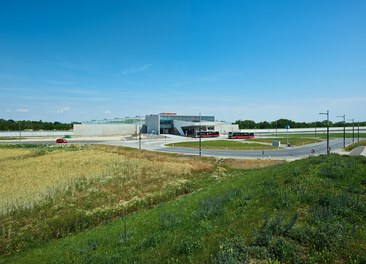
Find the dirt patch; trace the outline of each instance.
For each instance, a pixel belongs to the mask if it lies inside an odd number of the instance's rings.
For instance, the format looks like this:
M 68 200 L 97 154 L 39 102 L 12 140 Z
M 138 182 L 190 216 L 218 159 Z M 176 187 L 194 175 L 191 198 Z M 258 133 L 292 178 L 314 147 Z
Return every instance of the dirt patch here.
M 224 159 L 224 164 L 233 168 L 244 169 L 248 169 L 261 168 L 268 167 L 283 163 L 286 161 L 282 160 L 273 160 L 247 159 Z

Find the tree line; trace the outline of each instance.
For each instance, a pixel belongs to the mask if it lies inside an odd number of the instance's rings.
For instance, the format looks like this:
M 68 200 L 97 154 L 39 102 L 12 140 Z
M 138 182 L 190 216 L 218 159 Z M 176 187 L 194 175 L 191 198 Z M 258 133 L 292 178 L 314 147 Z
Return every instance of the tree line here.
M 73 124 L 78 123 L 76 122 L 69 123 L 53 122 L 45 122 L 41 120 L 40 121 L 20 120 L 16 121 L 11 119 L 7 120 L 3 119 L 0 119 L 0 131 L 9 131 L 28 130 L 32 130 L 36 131 L 41 130 L 70 130 L 73 128 Z
M 290 126 L 290 128 L 306 128 L 323 127 L 327 127 L 327 120 L 322 121 L 310 122 L 297 122 L 292 120 L 286 119 L 280 119 L 270 122 L 266 121 L 256 122 L 252 120 L 237 120 L 232 124 L 238 124 L 240 129 L 265 129 L 286 128 L 286 126 Z M 329 127 L 344 127 L 343 121 L 335 122 L 329 121 Z M 366 122 L 355 122 L 354 125 L 357 126 L 366 126 Z M 346 127 L 352 127 L 354 123 L 350 122 L 346 122 Z

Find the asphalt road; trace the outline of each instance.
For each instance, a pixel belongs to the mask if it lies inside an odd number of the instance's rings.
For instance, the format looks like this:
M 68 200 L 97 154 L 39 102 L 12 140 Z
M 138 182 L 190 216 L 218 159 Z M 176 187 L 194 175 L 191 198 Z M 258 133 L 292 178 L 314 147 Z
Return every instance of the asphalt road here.
M 326 154 L 326 142 L 327 141 L 323 142 L 312 144 L 302 146 L 268 150 L 205 150 L 201 149 L 201 154 L 204 156 L 213 156 L 243 158 L 280 158 L 286 159 L 308 157 L 306 156 L 313 155 Z M 157 151 L 175 152 L 176 153 L 195 154 L 198 155 L 199 151 L 198 149 L 176 148 L 161 148 Z M 340 150 L 343 146 L 343 139 L 336 139 L 330 141 L 331 152 L 336 152 Z M 353 140 L 348 140 L 348 145 Z M 314 151 L 312 154 L 312 149 Z
M 268 150 L 209 150 L 201 149 L 201 156 L 212 156 L 238 158 L 265 158 L 288 159 L 294 159 L 306 157 L 314 155 L 326 154 L 326 141 L 323 142 L 305 145 L 304 146 L 292 147 Z M 192 141 L 191 139 L 183 137 L 171 136 L 165 137 L 155 137 L 145 138 L 141 140 L 141 149 L 144 149 L 156 151 L 195 155 L 199 155 L 199 149 L 188 148 L 166 147 L 164 144 L 185 141 Z M 136 140 L 85 140 L 74 138 L 69 140 L 70 143 L 95 144 L 103 144 L 139 148 L 139 141 L 135 139 Z M 53 140 L 39 140 L 36 139 L 28 141 L 15 141 L 9 142 L 5 141 L 1 141 L 1 143 L 12 144 L 58 144 Z M 331 140 L 330 141 L 331 152 L 339 152 L 343 146 L 343 138 Z M 346 139 L 346 144 L 352 144 L 352 139 Z M 197 141 L 195 138 L 193 141 Z
M 326 141 L 295 147 L 291 147 L 268 150 L 211 150 L 201 149 L 201 156 L 233 157 L 231 158 L 266 158 L 289 159 L 293 159 L 307 157 L 311 155 L 315 155 L 326 154 Z M 175 139 L 168 138 L 164 139 L 145 139 L 141 140 L 141 148 L 155 151 L 176 153 L 194 155 L 199 155 L 199 148 L 187 148 L 167 147 L 163 144 L 184 141 L 190 141 L 185 138 L 177 138 Z M 103 144 L 118 145 L 135 148 L 139 148 L 139 143 L 137 139 L 132 141 L 112 142 L 103 142 Z M 332 152 L 340 152 L 343 146 L 343 138 L 330 140 L 329 144 Z M 346 139 L 346 144 L 352 144 L 352 139 Z

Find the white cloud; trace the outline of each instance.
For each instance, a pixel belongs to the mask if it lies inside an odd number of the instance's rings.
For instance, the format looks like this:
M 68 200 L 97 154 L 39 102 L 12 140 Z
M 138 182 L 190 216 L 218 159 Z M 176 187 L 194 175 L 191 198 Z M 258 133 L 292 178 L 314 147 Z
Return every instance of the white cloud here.
M 21 108 L 16 110 L 17 112 L 21 112 L 24 113 L 29 112 L 29 109 L 25 109 Z
M 122 71 L 122 75 L 127 75 L 137 73 L 143 72 L 149 69 L 152 65 L 153 64 L 145 64 L 145 65 L 138 67 L 131 67 Z
M 65 107 L 64 107 L 58 110 L 57 113 L 63 113 L 71 110 L 71 108 L 67 106 Z
M 107 110 L 103 112 L 105 113 L 103 114 L 109 114 L 107 115 L 112 114 L 112 112 L 108 110 Z

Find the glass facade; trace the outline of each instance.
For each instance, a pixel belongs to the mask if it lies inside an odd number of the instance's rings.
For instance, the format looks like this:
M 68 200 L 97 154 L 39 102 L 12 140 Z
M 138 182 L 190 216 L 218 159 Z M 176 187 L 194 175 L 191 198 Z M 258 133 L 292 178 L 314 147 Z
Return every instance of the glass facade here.
M 169 115 L 160 114 L 160 133 L 164 134 L 165 133 L 170 133 L 174 134 L 174 125 L 173 120 L 176 120 L 190 122 L 200 122 L 200 119 L 203 123 L 203 121 L 214 122 L 216 117 L 212 116 L 200 116 L 180 115 L 173 115 L 169 114 Z

